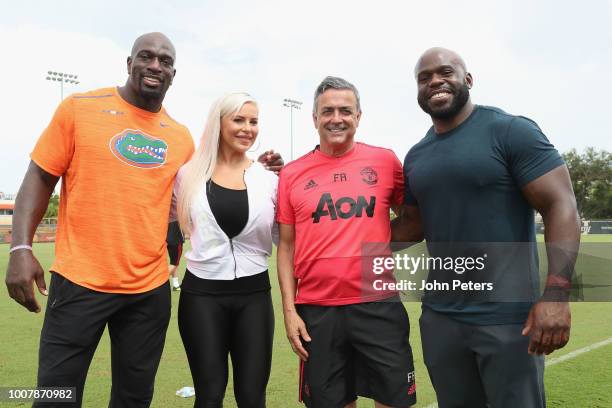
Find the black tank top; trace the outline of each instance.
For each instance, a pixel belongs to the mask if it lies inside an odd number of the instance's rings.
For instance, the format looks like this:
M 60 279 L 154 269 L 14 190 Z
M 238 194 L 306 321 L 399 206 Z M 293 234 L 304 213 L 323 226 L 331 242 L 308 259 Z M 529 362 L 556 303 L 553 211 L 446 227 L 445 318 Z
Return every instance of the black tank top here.
M 248 218 L 249 211 L 247 189 L 236 190 L 223 187 L 218 185 L 211 180 L 206 183 L 206 193 L 209 205 L 217 223 L 229 238 L 232 239 L 242 231 L 246 225 Z

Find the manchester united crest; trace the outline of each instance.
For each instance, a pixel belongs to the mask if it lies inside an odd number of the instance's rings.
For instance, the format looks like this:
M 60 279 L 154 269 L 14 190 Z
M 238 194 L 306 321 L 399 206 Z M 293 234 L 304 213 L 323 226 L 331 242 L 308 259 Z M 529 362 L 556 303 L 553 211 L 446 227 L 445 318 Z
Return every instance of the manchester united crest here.
M 362 176 L 363 183 L 364 182 L 369 185 L 373 185 L 377 183 L 378 181 L 378 177 L 377 173 L 373 168 L 369 167 L 365 167 L 360 171 L 360 175 Z

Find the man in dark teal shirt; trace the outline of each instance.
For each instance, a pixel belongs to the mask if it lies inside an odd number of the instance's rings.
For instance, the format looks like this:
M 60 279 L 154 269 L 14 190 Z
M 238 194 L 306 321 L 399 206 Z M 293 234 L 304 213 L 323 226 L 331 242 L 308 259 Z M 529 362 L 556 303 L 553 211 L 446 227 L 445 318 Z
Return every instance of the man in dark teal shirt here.
M 440 407 L 545 407 L 543 380 L 544 356 L 563 346 L 569 341 L 570 315 L 568 300 L 571 275 L 579 242 L 579 221 L 568 171 L 561 157 L 534 122 L 524 117 L 509 115 L 498 108 L 472 105 L 469 92 L 474 81 L 460 56 L 449 50 L 434 47 L 422 55 L 415 68 L 419 105 L 432 119 L 433 125 L 422 140 L 409 150 L 404 163 L 405 187 L 405 204 L 401 215 L 393 224 L 393 241 L 415 242 L 426 239 L 430 257 L 459 259 L 484 258 L 484 268 L 468 272 L 438 266 L 430 269 L 428 283 L 475 282 L 484 285 L 485 290 L 459 288 L 424 291 L 423 312 L 420 322 L 424 357 Z M 549 271 L 545 293 L 540 297 L 537 251 L 535 247 L 534 209 L 541 213 L 545 224 Z

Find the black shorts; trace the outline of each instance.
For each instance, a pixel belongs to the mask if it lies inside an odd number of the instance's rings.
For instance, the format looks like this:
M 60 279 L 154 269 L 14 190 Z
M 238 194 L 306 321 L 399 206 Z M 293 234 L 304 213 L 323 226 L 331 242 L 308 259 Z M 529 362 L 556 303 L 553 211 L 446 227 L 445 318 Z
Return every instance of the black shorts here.
M 176 245 L 167 244 L 167 248 L 169 256 L 169 260 L 171 265 L 178 266 L 179 264 L 182 253 L 183 244 L 181 243 L 180 243 Z
M 304 321 L 312 341 L 304 345 L 309 355 L 308 361 L 300 363 L 300 399 L 310 408 L 326 408 L 343 407 L 360 396 L 371 398 L 380 403 L 398 408 L 407 407 L 416 404 L 416 390 L 412 352 L 409 342 L 409 320 L 403 304 L 396 298 L 383 301 L 339 306 L 296 305 L 298 313 Z
M 178 221 L 173 221 L 168 224 L 167 238 L 166 241 L 171 265 L 178 265 L 181 257 L 184 240 Z

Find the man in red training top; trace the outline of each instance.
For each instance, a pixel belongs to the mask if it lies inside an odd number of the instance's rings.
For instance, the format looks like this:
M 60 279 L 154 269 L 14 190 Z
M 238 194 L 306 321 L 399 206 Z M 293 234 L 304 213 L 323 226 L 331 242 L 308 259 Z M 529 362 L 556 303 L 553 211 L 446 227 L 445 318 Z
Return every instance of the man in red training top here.
M 326 77 L 318 87 L 314 97 L 313 120 L 320 137 L 320 145 L 307 154 L 287 165 L 280 173 L 277 220 L 280 224 L 280 241 L 278 249 L 278 270 L 287 335 L 294 351 L 301 359 L 300 398 L 309 407 L 354 407 L 358 395 L 374 399 L 377 407 L 406 407 L 414 404 L 416 400 L 412 354 L 409 342 L 409 324 L 407 315 L 395 292 L 373 290 L 372 279 L 394 280 L 389 270 L 379 276 L 361 270 L 368 260 L 363 254 L 363 243 L 389 243 L 391 235 L 389 221 L 390 207 L 401 204 L 403 197 L 402 165 L 391 150 L 355 142 L 354 137 L 361 115 L 358 90 L 350 83 L 338 77 Z

